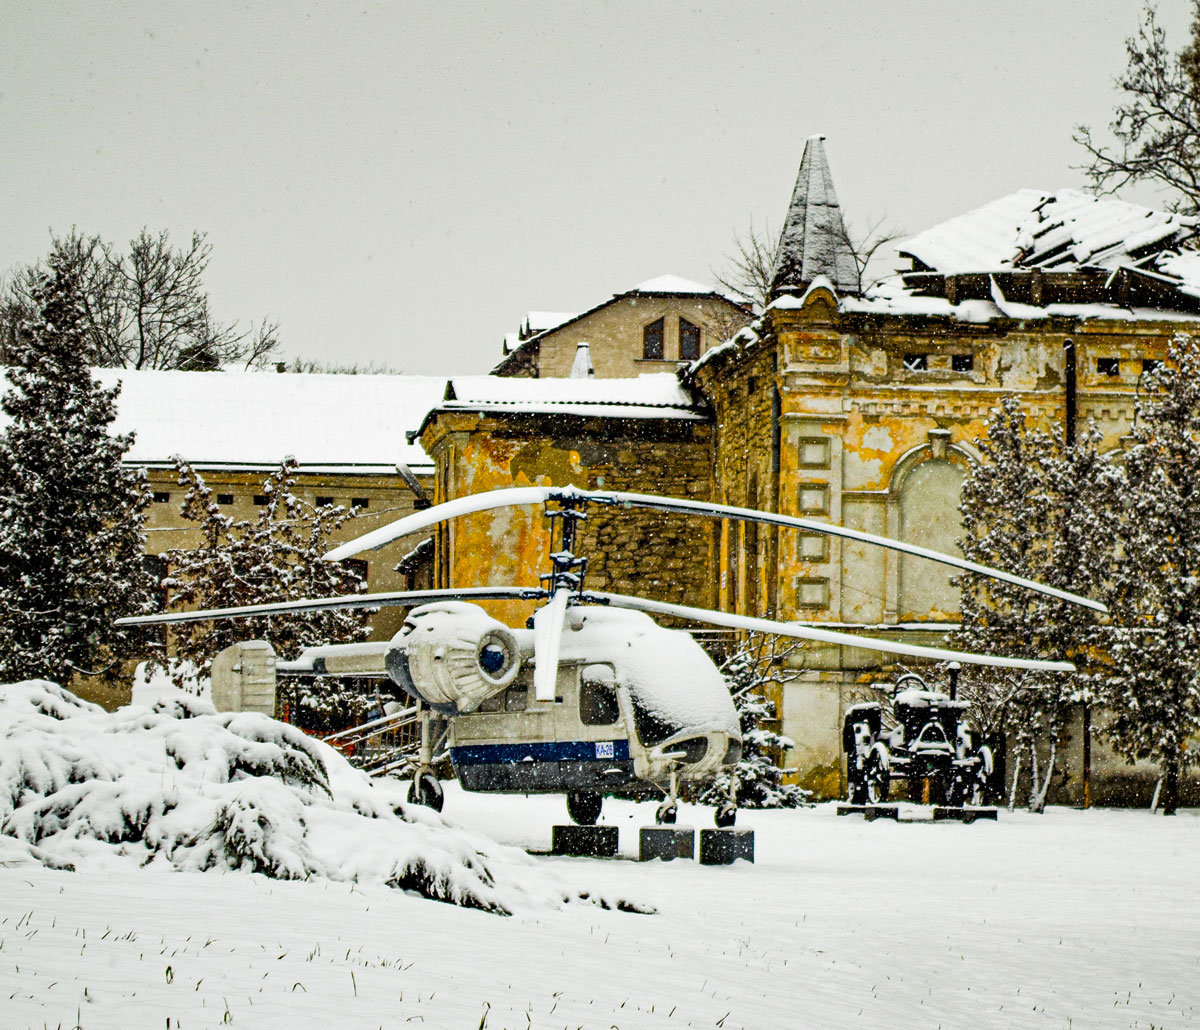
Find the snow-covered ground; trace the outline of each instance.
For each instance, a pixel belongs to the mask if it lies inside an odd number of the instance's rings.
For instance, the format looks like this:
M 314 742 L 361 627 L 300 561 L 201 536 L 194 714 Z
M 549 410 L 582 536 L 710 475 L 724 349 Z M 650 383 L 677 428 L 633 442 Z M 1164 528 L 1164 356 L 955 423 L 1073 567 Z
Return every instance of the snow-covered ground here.
M 904 824 L 837 817 L 833 805 L 795 811 L 743 812 L 739 822 L 756 830 L 756 864 L 636 863 L 637 828 L 652 819 L 652 806 L 608 801 L 602 820 L 620 826 L 622 860 L 538 858 L 521 876 L 560 879 L 576 888 L 654 905 L 657 914 L 639 915 L 576 904 L 498 916 L 415 897 L 380 885 L 275 881 L 245 873 L 172 871 L 158 863 L 139 870 L 128 863 L 61 873 L 30 863 L 0 869 L 0 1027 L 335 1027 L 553 1028 L 718 1027 L 1181 1027 L 1200 1022 L 1200 817 L 1191 810 L 1171 820 L 1142 811 L 1050 810 L 1044 817 L 1001 812 L 999 824 Z M 563 799 L 467 795 L 449 785 L 446 818 L 501 841 L 544 850 L 552 823 L 566 821 Z M 680 822 L 711 826 L 711 810 L 683 807 Z

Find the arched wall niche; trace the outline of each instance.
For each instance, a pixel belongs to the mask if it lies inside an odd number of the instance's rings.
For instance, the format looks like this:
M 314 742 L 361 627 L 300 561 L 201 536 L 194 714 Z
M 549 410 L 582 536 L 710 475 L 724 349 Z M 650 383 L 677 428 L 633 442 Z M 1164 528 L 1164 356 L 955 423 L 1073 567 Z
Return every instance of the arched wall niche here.
M 908 452 L 898 461 L 888 489 L 888 536 L 933 550 L 960 555 L 957 542 L 961 532 L 961 516 L 958 509 L 961 488 L 971 465 L 979 460 L 978 452 L 966 444 L 950 444 L 948 430 L 931 430 L 928 442 Z M 887 562 L 887 621 L 953 620 L 959 613 L 959 589 L 950 582 L 956 572 L 950 568 L 922 558 L 890 552 Z

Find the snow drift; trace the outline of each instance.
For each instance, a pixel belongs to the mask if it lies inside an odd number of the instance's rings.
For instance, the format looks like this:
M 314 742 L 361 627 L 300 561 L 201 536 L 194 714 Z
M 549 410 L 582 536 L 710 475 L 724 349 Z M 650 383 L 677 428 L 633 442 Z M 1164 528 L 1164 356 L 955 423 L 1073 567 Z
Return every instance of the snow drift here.
M 258 872 L 274 878 L 380 882 L 433 899 L 506 915 L 520 908 L 555 906 L 572 899 L 528 855 L 446 822 L 436 812 L 402 802 L 400 783 L 370 780 L 329 747 L 290 726 L 255 713 L 217 713 L 208 702 L 183 695 L 110 714 L 50 682 L 34 680 L 0 687 L 0 856 L 6 864 L 21 858 L 61 869 L 105 861 L 166 862 L 179 869 Z M 593 895 L 587 899 L 608 908 L 610 903 Z M 618 901 L 613 907 L 637 908 Z

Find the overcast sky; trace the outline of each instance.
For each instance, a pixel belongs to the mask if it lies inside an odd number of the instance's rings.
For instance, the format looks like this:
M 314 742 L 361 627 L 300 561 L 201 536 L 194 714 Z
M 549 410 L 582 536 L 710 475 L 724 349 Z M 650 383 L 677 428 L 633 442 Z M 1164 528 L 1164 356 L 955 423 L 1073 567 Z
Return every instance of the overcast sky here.
M 942 0 L 735 2 L 269 3 L 0 1 L 5 46 L 0 68 L 0 272 L 45 255 L 51 231 L 81 230 L 125 242 L 144 226 L 185 240 L 194 228 L 207 232 L 214 251 L 207 283 L 215 311 L 224 320 L 278 319 L 286 353 L 333 362 L 381 362 L 410 373 L 484 372 L 499 360 L 501 339 L 530 310 L 579 311 L 661 273 L 710 282 L 737 232 L 751 223 L 780 227 L 806 137 L 822 132 L 843 208 L 854 226 L 883 218 L 912 233 L 1021 187 L 1081 186 L 1081 152 L 1069 138 L 1078 122 L 1102 129 L 1112 119 L 1113 79 L 1124 66 L 1124 39 L 1136 30 L 1141 6 L 1136 0 L 1009 0 L 987 4 Z M 1160 0 L 1160 16 L 1175 50 L 1186 40 L 1189 0 Z

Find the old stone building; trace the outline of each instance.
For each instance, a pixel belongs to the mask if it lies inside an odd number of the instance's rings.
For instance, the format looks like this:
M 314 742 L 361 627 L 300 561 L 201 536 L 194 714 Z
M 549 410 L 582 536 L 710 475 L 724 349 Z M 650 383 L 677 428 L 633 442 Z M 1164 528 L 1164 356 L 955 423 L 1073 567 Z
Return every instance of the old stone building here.
M 435 464 L 435 499 L 440 502 L 475 493 L 513 486 L 573 484 L 585 488 L 657 492 L 707 500 L 711 486 L 712 424 L 708 411 L 670 374 L 651 374 L 632 379 L 511 379 L 495 377 L 457 377 L 449 380 L 444 400 L 429 412 L 419 429 L 418 439 Z M 581 527 L 578 553 L 588 556 L 587 584 L 592 588 L 636 593 L 678 603 L 708 606 L 716 599 L 710 571 L 715 561 L 715 534 L 706 522 L 685 535 L 670 517 L 656 513 L 593 509 Z M 552 534 L 540 508 L 513 508 L 467 516 L 444 524 L 437 531 L 435 582 L 440 586 L 512 585 L 537 587 L 539 574 L 547 570 Z M 498 618 L 519 626 L 534 608 L 529 602 L 486 602 Z
M 1173 332 L 1200 329 L 1200 260 L 1179 247 L 1197 234 L 1197 220 L 1070 192 L 1020 191 L 920 234 L 900 247 L 911 268 L 863 291 L 821 140 L 808 140 L 781 237 L 770 307 L 727 343 L 707 350 L 680 372 L 679 419 L 647 421 L 615 408 L 583 417 L 579 389 L 594 389 L 607 405 L 627 403 L 635 396 L 619 383 L 544 378 L 536 394 L 503 379 L 458 380 L 422 426 L 421 439 L 435 463 L 438 500 L 505 485 L 547 482 L 646 490 L 806 516 L 954 553 L 959 532 L 958 494 L 991 410 L 1002 396 L 1016 394 L 1032 418 L 1054 428 L 1074 414 L 1099 426 L 1109 451 L 1128 433 L 1140 372 L 1163 358 Z M 737 522 L 663 521 L 631 535 L 602 535 L 627 514 L 602 514 L 586 528 L 597 554 L 590 583 L 754 615 L 809 622 L 936 646 L 958 625 L 958 594 L 943 566 L 827 536 Z M 841 714 L 897 668 L 877 651 L 813 645 L 791 657 L 798 675 L 776 695 L 783 731 L 798 743 L 788 761 L 817 796 L 839 796 L 844 786 Z M 436 580 L 441 585 L 535 582 L 549 546 L 538 512 L 462 520 L 438 537 Z M 1108 800 L 1129 781 L 1096 741 L 1085 773 L 1081 726 L 1070 743 L 1070 797 L 1090 778 L 1094 800 Z M 551 359 L 551 329 L 497 370 L 512 374 L 568 374 L 579 340 L 564 332 Z M 638 320 L 661 315 L 635 291 L 612 306 Z M 597 376 L 628 374 L 606 371 L 592 339 Z
M 578 315 L 530 312 L 517 335 L 505 339 L 506 356 L 492 371 L 498 376 L 567 377 L 571 372 L 580 343 L 588 343 L 595 375 L 604 378 L 628 377 L 673 370 L 698 358 L 749 321 L 750 312 L 710 287 L 670 275 L 653 279 L 615 296 Z
M 859 294 L 855 280 L 820 139 L 807 146 L 783 235 L 771 306 L 755 324 L 693 365 L 685 377 L 712 405 L 715 421 L 714 500 L 812 517 L 953 553 L 959 533 L 958 493 L 989 413 L 1003 395 L 1017 395 L 1032 419 L 1061 428 L 1070 406 L 1101 429 L 1104 449 L 1117 449 L 1130 426 L 1139 374 L 1163 358 L 1169 340 L 1178 329 L 1200 330 L 1192 273 L 1200 259 L 1177 249 L 1197 232 L 1196 220 L 1066 191 L 1051 195 L 1027 189 L 920 234 L 900 247 L 912 269 Z M 933 563 L 825 536 L 727 523 L 720 543 L 721 605 L 734 611 L 816 622 L 937 646 L 957 623 L 958 598 L 947 571 Z M 888 675 L 888 657 L 865 651 L 811 645 L 798 661 L 800 676 L 782 690 L 783 731 L 798 741 L 802 782 L 827 797 L 838 793 L 845 772 L 839 737 L 841 715 L 873 679 Z M 1127 778 L 1097 751 L 1092 796 L 1103 802 L 1112 777 Z M 1081 742 L 1076 734 L 1072 783 L 1082 783 Z
M 296 495 L 314 504 L 334 503 L 357 511 L 339 535 L 339 542 L 412 512 L 420 500 L 397 472 L 397 462 L 405 462 L 426 494 L 433 494 L 433 464 L 418 444 L 410 444 L 405 435 L 444 394 L 445 379 L 418 376 L 278 374 L 271 372 L 196 372 L 96 369 L 96 377 L 105 387 L 121 383 L 114 432 L 135 432 L 135 441 L 125 460 L 144 469 L 154 496 L 146 520 L 147 554 L 153 558 L 200 541 L 195 525 L 179 516 L 184 494 L 177 481 L 173 460 L 179 455 L 199 470 L 221 506 L 233 519 L 252 519 L 261 502 L 262 480 L 290 454 L 299 462 Z M 358 558 L 370 590 L 394 590 L 424 584 L 420 567 L 414 567 L 417 582 L 396 567 L 420 540 L 406 539 Z M 399 628 L 401 612 L 384 608 L 372 621 L 374 639 L 387 639 Z M 106 690 L 94 699 L 109 706 L 129 700 Z M 86 680 L 78 688 L 87 695 Z

